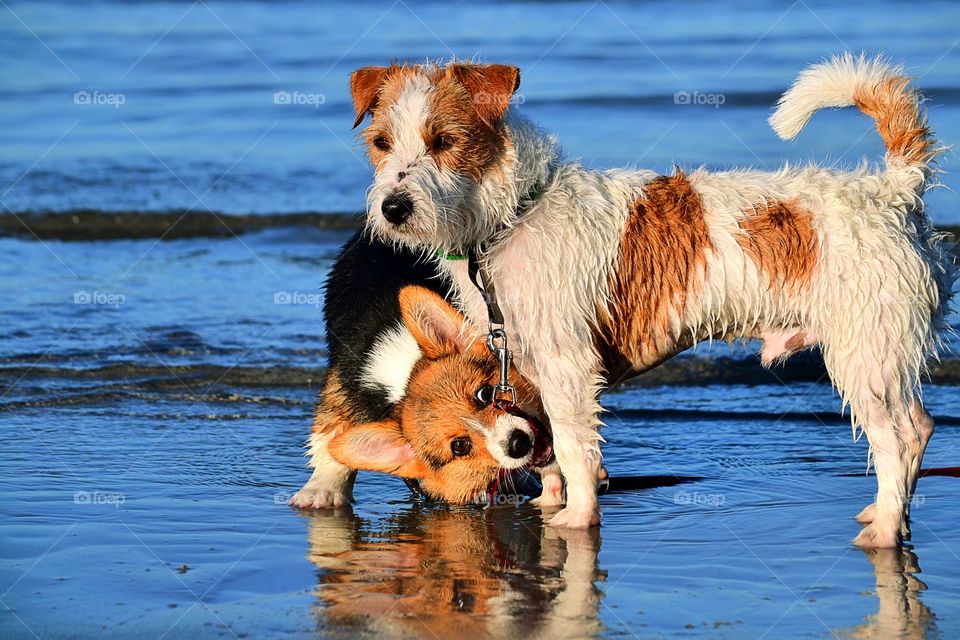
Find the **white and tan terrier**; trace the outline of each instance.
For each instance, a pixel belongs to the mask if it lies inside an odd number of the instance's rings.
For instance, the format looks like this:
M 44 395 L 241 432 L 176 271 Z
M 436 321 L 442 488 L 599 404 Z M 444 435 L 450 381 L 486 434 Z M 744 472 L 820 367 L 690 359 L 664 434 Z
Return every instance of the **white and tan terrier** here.
M 373 118 L 363 133 L 376 174 L 368 199 L 368 228 L 384 238 L 422 249 L 428 256 L 476 251 L 495 284 L 521 372 L 539 389 L 552 431 L 561 474 L 544 477 L 544 504 L 564 503 L 551 525 L 581 528 L 600 522 L 594 479 L 601 461 L 598 394 L 605 380 L 645 371 L 702 340 L 755 338 L 763 341 L 761 359 L 768 365 L 806 347 L 819 346 L 833 383 L 850 409 L 854 428 L 867 433 L 878 480 L 877 500 L 856 517 L 866 526 L 854 542 L 865 547 L 894 547 L 908 532 L 908 507 L 933 422 L 920 402 L 920 382 L 928 359 L 936 353 L 955 274 L 923 210 L 922 196 L 930 181 L 932 160 L 938 151 L 909 80 L 881 60 L 845 55 L 807 69 L 780 101 L 770 121 L 781 138 L 794 138 L 817 109 L 855 105 L 874 120 L 887 148 L 884 166 L 841 171 L 817 166 L 788 166 L 774 172 L 698 170 L 666 176 L 643 170 L 594 171 L 562 159 L 555 142 L 509 107 L 520 80 L 517 67 L 455 63 L 361 68 L 350 77 L 358 126 L 369 113 Z M 452 278 L 458 301 L 475 326 L 486 326 L 486 307 L 469 279 L 467 261 L 439 259 Z

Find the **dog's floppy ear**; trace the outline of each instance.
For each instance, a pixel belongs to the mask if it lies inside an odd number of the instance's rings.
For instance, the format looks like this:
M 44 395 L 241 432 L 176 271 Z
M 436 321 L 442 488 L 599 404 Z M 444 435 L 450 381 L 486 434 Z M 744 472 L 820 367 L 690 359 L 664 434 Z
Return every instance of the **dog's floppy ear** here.
M 359 69 L 353 72 L 350 79 L 350 86 L 356 117 L 353 128 L 359 126 L 367 114 L 372 112 L 375 107 L 381 86 L 390 68 L 379 66 L 371 66 Z
M 477 348 L 486 351 L 475 328 L 467 322 L 464 316 L 438 294 L 428 289 L 417 286 L 407 286 L 400 291 L 399 299 L 402 316 L 405 324 L 412 334 L 426 357 L 432 359 Z
M 510 101 L 520 84 L 520 71 L 517 67 L 497 64 L 455 64 L 450 67 L 451 74 L 469 91 L 475 109 L 487 125 L 492 126 L 501 120 L 508 109 Z
M 424 477 L 426 470 L 424 463 L 415 457 L 412 444 L 403 436 L 400 426 L 396 421 L 388 419 L 378 422 L 362 424 L 348 428 L 334 437 L 328 445 L 328 451 L 332 457 L 340 463 L 351 468 L 378 471 L 413 479 Z

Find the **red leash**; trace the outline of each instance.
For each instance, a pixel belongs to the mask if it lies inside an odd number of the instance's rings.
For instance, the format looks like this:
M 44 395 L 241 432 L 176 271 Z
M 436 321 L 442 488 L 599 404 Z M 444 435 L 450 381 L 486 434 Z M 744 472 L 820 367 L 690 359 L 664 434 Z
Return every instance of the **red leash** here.
M 927 477 L 936 476 L 960 478 L 960 467 L 943 467 L 945 468 L 922 469 L 919 473 L 919 477 Z

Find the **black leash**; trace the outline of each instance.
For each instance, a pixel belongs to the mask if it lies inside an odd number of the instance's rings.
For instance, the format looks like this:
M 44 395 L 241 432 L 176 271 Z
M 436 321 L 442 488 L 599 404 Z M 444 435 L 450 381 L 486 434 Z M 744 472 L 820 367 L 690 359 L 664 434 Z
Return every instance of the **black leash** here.
M 474 247 L 468 254 L 468 273 L 471 280 L 480 293 L 488 312 L 488 321 L 491 328 L 498 325 L 502 329 L 504 322 L 503 314 L 497 302 L 494 284 L 485 266 L 481 261 L 478 251 Z
M 485 402 L 497 404 L 498 408 L 505 410 L 515 406 L 516 395 L 514 387 L 508 383 L 509 368 L 512 361 L 512 353 L 509 349 L 507 336 L 504 326 L 504 317 L 497 301 L 493 280 L 476 249 L 471 249 L 468 255 L 468 273 L 471 280 L 478 290 L 486 306 L 488 317 L 488 332 L 486 341 L 488 348 L 499 364 L 499 383 L 493 386 L 489 399 L 484 395 L 488 385 L 477 390 L 477 398 Z M 504 400 L 508 394 L 510 401 Z

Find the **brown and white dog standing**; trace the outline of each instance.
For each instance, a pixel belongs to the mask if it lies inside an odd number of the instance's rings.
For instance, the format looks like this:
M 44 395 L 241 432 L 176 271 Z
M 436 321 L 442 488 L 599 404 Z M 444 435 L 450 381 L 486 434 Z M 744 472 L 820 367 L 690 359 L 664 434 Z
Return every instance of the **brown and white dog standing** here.
M 642 372 L 698 342 L 718 338 L 756 338 L 763 341 L 762 360 L 768 364 L 805 347 L 820 346 L 833 383 L 850 409 L 854 428 L 866 431 L 878 477 L 877 501 L 857 516 L 866 526 L 854 542 L 865 547 L 893 547 L 908 531 L 908 506 L 933 422 L 920 403 L 919 385 L 928 358 L 936 352 L 953 281 L 952 268 L 922 209 L 936 147 L 909 81 L 883 61 L 843 56 L 805 70 L 780 102 L 770 122 L 781 137 L 793 138 L 819 108 L 855 105 L 873 118 L 888 149 L 884 166 L 843 171 L 816 166 L 788 166 L 776 172 L 698 170 L 666 176 L 643 170 L 594 171 L 562 160 L 553 140 L 509 108 L 520 70 L 510 66 L 464 64 L 369 67 L 356 71 L 350 79 L 358 126 L 368 113 L 373 119 L 363 133 L 376 174 L 368 199 L 368 228 L 380 236 L 430 253 L 478 251 L 495 284 L 521 372 L 538 388 L 553 431 L 555 451 L 566 486 L 566 506 L 549 521 L 554 526 L 587 527 L 600 522 L 594 481 L 600 462 L 598 393 L 605 375 Z M 441 261 L 470 320 L 484 327 L 486 310 L 469 280 L 465 261 Z M 544 477 L 544 504 L 563 501 L 561 477 Z

